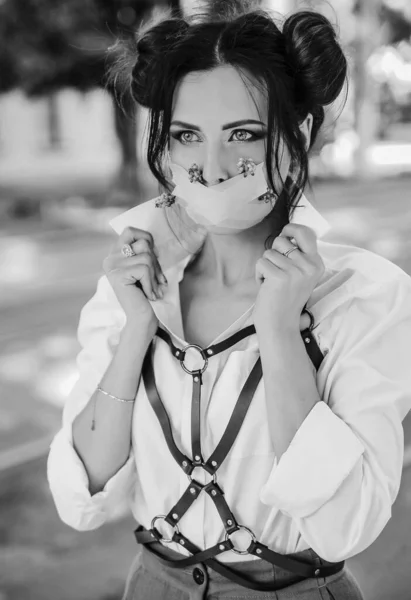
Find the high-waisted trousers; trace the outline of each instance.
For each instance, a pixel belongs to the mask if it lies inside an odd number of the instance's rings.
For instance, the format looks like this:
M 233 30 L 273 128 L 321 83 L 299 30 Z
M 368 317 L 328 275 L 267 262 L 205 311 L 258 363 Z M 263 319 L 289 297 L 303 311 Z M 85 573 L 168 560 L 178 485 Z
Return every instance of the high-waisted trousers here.
M 224 563 L 227 567 L 256 583 L 272 583 L 272 588 L 287 586 L 277 591 L 258 591 L 247 588 L 224 577 L 203 563 L 185 568 L 175 568 L 164 565 L 158 557 L 152 555 L 143 545 L 139 545 L 136 555 L 128 574 L 122 600 L 254 600 L 258 599 L 271 600 L 365 600 L 357 582 L 346 566 L 336 574 L 327 577 L 311 578 L 300 581 L 301 577 L 295 575 L 262 559 Z M 322 562 L 321 558 L 310 548 L 287 556 L 320 566 Z M 149 545 L 164 557 L 170 559 L 181 559 L 182 555 L 158 542 Z

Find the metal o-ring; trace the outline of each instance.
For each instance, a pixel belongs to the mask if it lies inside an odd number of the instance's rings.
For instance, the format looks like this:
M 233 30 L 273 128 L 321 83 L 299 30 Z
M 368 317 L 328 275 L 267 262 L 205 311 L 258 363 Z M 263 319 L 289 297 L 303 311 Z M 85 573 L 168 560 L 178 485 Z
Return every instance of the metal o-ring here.
M 215 471 L 212 476 L 212 480 L 215 485 L 217 482 L 217 475 Z M 192 475 L 187 473 L 187 476 L 190 482 L 191 482 L 195 479 L 191 476 Z M 196 466 L 195 468 L 200 467 L 204 467 L 202 466 L 206 463 L 202 463 L 202 464 Z M 197 481 L 196 479 L 195 481 Z
M 204 361 L 204 364 L 201 370 L 198 369 L 194 370 L 188 370 L 184 363 L 184 359 L 180 359 L 180 362 L 181 366 L 185 372 L 191 375 L 199 371 L 202 373 L 207 369 L 208 363 L 208 357 L 203 355 L 204 350 L 199 346 L 195 344 L 188 344 L 187 346 L 183 348 L 182 352 L 185 354 L 186 350 L 192 347 L 198 349 Z
M 237 531 L 241 529 L 245 529 L 251 536 L 253 542 L 256 542 L 256 538 L 254 534 L 250 529 L 243 525 L 238 525 L 238 529 L 235 530 Z M 237 549 L 233 547 L 233 548 L 230 549 L 235 553 L 245 555 L 245 554 L 249 554 L 249 550 L 242 551 Z M 225 537 L 226 542 L 229 538 L 229 534 L 230 535 L 227 531 Z
M 310 318 L 310 323 L 309 328 L 310 332 L 313 328 L 314 326 L 314 318 L 311 312 L 306 308 L 304 308 L 302 312 L 308 314 Z
M 151 529 L 154 529 L 155 524 L 158 519 L 165 519 L 167 515 L 157 515 L 152 519 L 151 524 Z M 164 538 L 160 532 L 161 537 L 161 541 L 165 543 L 170 543 L 174 540 L 172 538 L 168 539 Z M 173 526 L 177 534 L 181 532 L 179 529 L 178 524 L 174 524 Z

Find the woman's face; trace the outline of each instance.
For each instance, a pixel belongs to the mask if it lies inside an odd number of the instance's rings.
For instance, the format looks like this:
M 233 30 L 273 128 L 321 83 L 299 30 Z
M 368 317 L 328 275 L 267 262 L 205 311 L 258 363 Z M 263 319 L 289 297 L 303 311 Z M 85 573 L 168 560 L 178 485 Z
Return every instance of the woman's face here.
M 205 185 L 211 186 L 238 175 L 237 164 L 239 158 L 250 158 L 257 164 L 265 161 L 266 149 L 268 104 L 266 98 L 259 88 L 251 84 L 247 77 L 247 86 L 235 68 L 225 65 L 206 72 L 194 72 L 185 76 L 177 86 L 174 95 L 170 131 L 170 150 L 171 160 L 187 170 L 195 162 L 202 171 Z M 290 163 L 290 156 L 285 146 L 280 143 L 279 153 L 280 161 L 279 169 L 283 182 L 287 175 Z M 309 141 L 312 119 L 310 114 L 300 127 Z M 277 180 L 277 172 L 273 182 L 281 188 L 281 180 Z
M 254 98 L 255 105 L 249 91 L 236 69 L 230 66 L 223 66 L 208 72 L 196 72 L 188 74 L 178 85 L 175 91 L 170 130 L 170 153 L 172 161 L 188 170 L 193 163 L 197 164 L 202 171 L 205 185 L 211 186 L 238 175 L 237 164 L 239 158 L 251 158 L 257 165 L 265 160 L 265 145 L 267 134 L 267 103 L 261 92 L 253 86 L 251 92 Z

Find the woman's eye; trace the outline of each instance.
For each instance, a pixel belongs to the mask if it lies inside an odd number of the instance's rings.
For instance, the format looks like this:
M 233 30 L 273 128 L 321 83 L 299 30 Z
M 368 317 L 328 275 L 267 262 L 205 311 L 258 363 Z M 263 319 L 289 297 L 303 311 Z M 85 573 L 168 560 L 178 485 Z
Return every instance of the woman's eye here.
M 186 144 L 199 141 L 198 137 L 194 132 L 188 131 L 180 131 L 182 132 L 173 133 L 171 134 L 173 138 L 181 142 L 181 143 Z
M 247 141 L 257 139 L 258 136 L 254 133 L 247 130 L 237 130 L 233 132 L 233 135 L 234 141 Z

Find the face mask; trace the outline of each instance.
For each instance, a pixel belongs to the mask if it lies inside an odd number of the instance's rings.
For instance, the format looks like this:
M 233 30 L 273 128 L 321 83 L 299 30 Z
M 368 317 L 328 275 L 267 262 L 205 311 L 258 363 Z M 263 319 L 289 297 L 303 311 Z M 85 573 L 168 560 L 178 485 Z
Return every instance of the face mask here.
M 169 162 L 174 182 L 176 185 L 172 193 L 176 198 L 176 202 L 182 206 L 195 223 L 214 230 L 231 232 L 245 230 L 262 221 L 273 209 L 273 201 L 258 200 L 258 197 L 266 193 L 268 188 L 266 179 L 263 171 L 264 163 L 260 163 L 256 166 L 254 175 L 249 174 L 246 178 L 242 173 L 210 188 L 198 182 L 190 182 L 188 171 L 175 163 Z

